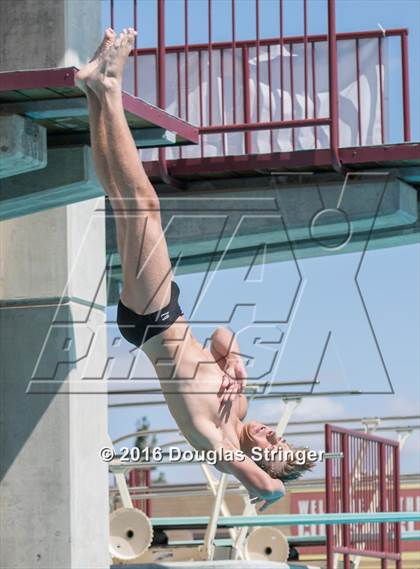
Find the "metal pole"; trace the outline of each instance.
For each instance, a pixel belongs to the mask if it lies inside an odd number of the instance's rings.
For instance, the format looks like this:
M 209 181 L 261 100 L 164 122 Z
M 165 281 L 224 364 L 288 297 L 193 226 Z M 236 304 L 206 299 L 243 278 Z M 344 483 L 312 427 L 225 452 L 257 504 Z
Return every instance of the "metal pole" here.
M 343 458 L 341 463 L 342 467 L 341 485 L 342 505 L 343 512 L 348 513 L 350 509 L 349 499 L 350 485 L 349 444 L 349 438 L 347 433 L 341 433 L 341 443 L 343 455 Z M 342 541 L 345 548 L 350 548 L 350 527 L 346 524 L 342 529 Z M 350 557 L 348 553 L 344 553 L 344 569 L 350 569 Z
M 166 111 L 166 60 L 165 37 L 165 0 L 158 0 L 157 8 L 158 30 L 157 63 L 157 106 Z M 181 181 L 174 178 L 169 174 L 166 158 L 166 152 L 165 147 L 159 147 L 158 151 L 160 175 L 164 183 L 179 189 L 185 189 L 186 184 Z
M 333 473 L 332 469 L 333 465 L 332 461 L 328 460 L 325 465 L 326 481 L 326 509 L 327 513 L 333 513 L 333 501 L 332 497 L 333 487 Z M 334 564 L 333 543 L 334 535 L 333 530 L 333 526 L 326 526 L 326 543 L 327 565 L 327 569 L 333 569 Z M 332 437 L 332 426 L 329 424 L 325 424 L 325 449 L 327 453 L 333 452 Z
M 402 69 L 402 85 L 403 107 L 404 135 L 404 142 L 408 142 L 411 140 L 410 123 L 410 101 L 409 78 L 408 48 L 408 30 L 404 30 L 401 36 L 401 47 Z
M 330 119 L 330 145 L 332 166 L 338 173 L 343 171 L 339 155 L 339 114 L 338 91 L 338 78 L 337 55 L 336 24 L 335 0 L 328 0 L 328 48 L 329 70 L 329 97 Z
M 381 511 L 386 511 L 387 504 L 386 503 L 386 468 L 385 445 L 380 443 L 378 447 L 379 475 L 379 503 Z M 387 524 L 380 524 L 380 536 L 381 548 L 382 552 L 386 553 L 388 549 L 387 544 Z M 381 569 L 387 569 L 387 561 L 384 557 L 381 560 Z
M 250 93 L 249 91 L 250 85 L 249 53 L 249 48 L 245 45 L 242 49 L 242 60 L 243 82 L 243 93 L 244 115 L 243 119 L 245 124 L 250 125 L 251 123 Z M 244 133 L 245 137 L 245 154 L 252 154 L 252 136 L 251 131 L 248 130 Z M 235 78 L 232 79 L 235 81 Z
M 401 443 L 400 446 L 394 448 L 394 472 L 393 474 L 394 478 L 393 482 L 394 486 L 394 511 L 400 511 L 400 451 Z M 395 535 L 396 553 L 401 556 L 401 523 L 395 523 Z M 402 569 L 402 561 L 400 556 L 396 563 L 396 569 Z

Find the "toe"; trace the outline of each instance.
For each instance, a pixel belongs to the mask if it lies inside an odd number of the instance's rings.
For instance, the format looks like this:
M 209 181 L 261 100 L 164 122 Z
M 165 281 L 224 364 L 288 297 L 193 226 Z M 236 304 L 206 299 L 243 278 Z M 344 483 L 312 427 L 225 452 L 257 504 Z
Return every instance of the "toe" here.
M 129 28 L 129 39 L 130 43 L 134 44 L 137 34 L 137 33 L 133 28 Z
M 114 47 L 119 47 L 121 44 L 124 37 L 124 34 L 122 33 L 120 33 L 117 38 L 114 44 L 116 46 Z

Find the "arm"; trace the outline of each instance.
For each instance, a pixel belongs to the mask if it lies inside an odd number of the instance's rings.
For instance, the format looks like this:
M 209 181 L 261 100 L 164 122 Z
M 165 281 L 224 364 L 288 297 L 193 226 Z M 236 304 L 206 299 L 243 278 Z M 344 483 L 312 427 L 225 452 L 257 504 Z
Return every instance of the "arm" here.
M 228 328 L 220 327 L 216 329 L 211 338 L 211 352 L 219 366 L 223 371 L 225 368 L 227 358 L 236 359 L 240 359 L 240 354 L 239 345 L 233 333 Z
M 216 467 L 223 472 L 234 476 L 246 487 L 252 499 L 263 502 L 260 512 L 285 495 L 285 489 L 283 484 L 280 480 L 272 478 L 257 465 L 249 457 L 245 456 L 244 460 L 225 461 L 221 463 L 217 463 Z M 223 451 L 238 451 L 235 447 L 225 443 L 223 447 Z
M 248 402 L 246 396 L 242 394 L 239 394 L 238 411 L 238 417 L 240 420 L 244 419 L 247 413 L 248 407 Z
M 225 372 L 223 379 L 221 388 L 224 393 L 224 399 L 226 400 L 235 393 L 242 393 L 246 385 L 247 374 L 240 351 L 239 345 L 233 332 L 226 328 L 220 326 L 213 334 L 211 340 L 211 352 L 220 368 Z M 245 416 L 247 407 L 245 398 L 243 398 L 244 402 L 244 410 L 242 416 Z

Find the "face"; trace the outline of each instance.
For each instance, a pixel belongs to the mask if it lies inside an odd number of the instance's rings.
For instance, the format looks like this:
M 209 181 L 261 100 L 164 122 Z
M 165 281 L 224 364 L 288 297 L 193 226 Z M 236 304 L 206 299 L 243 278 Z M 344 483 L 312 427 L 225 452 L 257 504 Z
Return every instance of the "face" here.
M 290 449 L 285 439 L 276 435 L 274 430 L 267 426 L 256 421 L 252 421 L 246 425 L 247 442 L 250 448 L 254 447 L 283 449 L 284 451 Z

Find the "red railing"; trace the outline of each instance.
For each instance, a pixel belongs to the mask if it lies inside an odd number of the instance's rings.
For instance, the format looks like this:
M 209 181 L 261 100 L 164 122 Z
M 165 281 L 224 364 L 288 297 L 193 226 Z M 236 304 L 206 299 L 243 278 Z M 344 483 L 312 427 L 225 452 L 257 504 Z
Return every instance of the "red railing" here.
M 330 149 L 332 166 L 340 168 L 340 102 L 337 45 L 350 39 L 354 44 L 354 60 L 357 88 L 357 139 L 359 145 L 373 143 L 364 141 L 363 133 L 368 129 L 364 122 L 360 64 L 361 42 L 368 39 L 377 41 L 376 56 L 380 128 L 379 144 L 388 143 L 384 96 L 383 51 L 384 41 L 392 37 L 399 37 L 401 95 L 403 133 L 400 141 L 409 142 L 410 136 L 407 29 L 382 30 L 336 34 L 336 0 L 327 0 L 327 26 L 324 34 L 309 35 L 308 0 L 303 0 L 301 12 L 303 35 L 285 37 L 285 0 L 278 0 L 279 36 L 261 39 L 260 0 L 255 0 L 255 37 L 245 40 L 237 40 L 237 1 L 231 0 L 231 39 L 224 42 L 213 42 L 214 10 L 215 0 L 207 0 L 207 36 L 205 43 L 189 44 L 189 26 L 191 22 L 188 0 L 184 0 L 183 8 L 184 44 L 167 46 L 165 40 L 165 0 L 157 0 L 157 46 L 133 50 L 132 92 L 146 99 L 141 92 L 144 80 L 139 83 L 144 58 L 151 55 L 155 60 L 155 78 L 148 76 L 147 84 L 156 79 L 156 97 L 150 102 L 166 109 L 167 93 L 171 90 L 176 92 L 176 107 L 169 111 L 190 122 L 196 109 L 201 136 L 201 158 L 205 158 L 204 151 L 205 137 L 221 134 L 222 156 L 227 156 L 226 136 L 235 133 L 243 133 L 243 154 L 257 153 L 254 135 L 259 131 L 269 131 L 271 153 L 277 151 L 274 136 L 277 129 L 290 129 L 291 151 L 298 150 L 297 141 L 298 129 L 313 128 L 313 146 L 315 150 L 320 146 L 319 127 L 329 128 L 329 138 L 325 143 Z M 126 15 L 124 25 L 137 27 L 140 12 L 141 29 L 149 25 L 139 7 L 143 0 L 131 0 L 131 17 Z M 261 73 L 268 73 L 268 118 L 261 117 Z M 327 66 L 327 87 L 328 105 L 320 117 L 318 87 L 325 74 Z M 220 65 L 221 108 L 217 109 L 214 94 L 214 67 Z M 317 67 L 315 59 L 318 46 L 325 43 L 328 57 L 322 70 Z M 198 103 L 189 97 L 192 73 L 198 74 Z M 273 71 L 279 79 L 277 109 L 273 109 Z M 159 157 L 162 174 L 169 179 L 166 162 L 166 150 L 160 148 Z M 110 23 L 114 26 L 119 5 L 117 0 L 110 0 Z M 278 69 L 274 70 L 271 58 L 274 47 L 279 50 Z M 255 52 L 255 78 L 251 77 L 250 52 Z M 232 98 L 228 101 L 226 94 L 230 71 Z M 168 66 L 167 57 L 175 55 L 176 64 Z M 188 151 L 180 148 L 177 157 L 182 159 Z M 206 72 L 202 64 L 205 55 L 207 61 L 207 79 L 203 76 Z M 232 54 L 229 70 L 225 60 Z M 237 80 L 240 76 L 241 88 L 238 93 Z M 207 93 L 203 89 L 203 81 L 207 80 Z M 255 88 L 255 105 L 253 106 L 253 84 Z M 296 69 L 296 58 L 303 69 Z M 125 10 L 130 2 L 124 0 Z M 297 92 L 297 82 L 302 92 Z M 231 115 L 231 120 L 226 120 L 226 115 Z M 182 74 L 182 60 L 185 68 Z M 220 120 L 215 111 L 219 110 Z M 238 65 L 238 55 L 242 65 Z
M 328 513 L 399 511 L 400 497 L 399 447 L 398 442 L 326 424 L 325 436 L 326 440 L 326 452 L 342 453 L 342 457 L 330 459 L 326 462 L 326 508 Z M 334 569 L 334 554 L 342 554 L 344 558 L 344 569 L 350 569 L 350 555 L 373 557 L 381 559 L 382 569 L 386 569 L 388 560 L 394 560 L 397 568 L 401 569 L 400 548 L 401 544 L 400 523 L 362 523 L 340 526 L 342 527 L 327 526 L 327 568 Z

